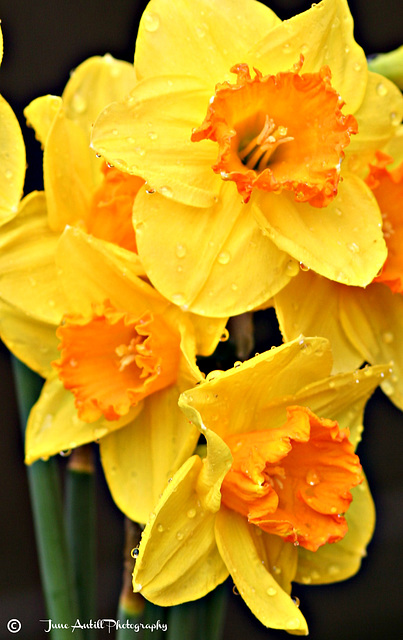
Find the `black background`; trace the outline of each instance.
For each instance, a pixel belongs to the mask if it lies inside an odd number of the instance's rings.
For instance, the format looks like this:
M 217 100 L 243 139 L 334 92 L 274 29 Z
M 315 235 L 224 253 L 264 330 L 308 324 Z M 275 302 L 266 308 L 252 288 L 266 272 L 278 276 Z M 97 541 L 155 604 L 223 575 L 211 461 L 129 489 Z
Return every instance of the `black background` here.
M 367 407 L 364 437 L 358 451 L 368 476 L 377 507 L 377 529 L 359 574 L 346 582 L 324 587 L 304 587 L 296 584 L 292 593 L 300 598 L 302 609 L 308 620 L 311 640 L 354 639 L 374 640 L 399 638 L 403 620 L 402 589 L 403 500 L 402 439 L 403 416 L 378 390 Z M 5 50 L 0 75 L 0 92 L 10 103 L 21 123 L 26 141 L 28 168 L 25 192 L 41 188 L 41 153 L 32 131 L 24 126 L 22 110 L 33 99 L 46 93 L 61 94 L 71 70 L 89 56 L 108 52 L 116 57 L 132 61 L 139 17 L 146 3 L 129 0 L 74 0 L 69 2 L 60 0 L 0 0 L 0 8 Z M 0 572 L 1 578 L 0 607 L 0 640 L 11 639 L 5 625 L 10 618 L 20 618 L 24 628 L 17 637 L 35 640 L 47 637 L 38 621 L 46 616 L 42 596 L 20 434 L 9 359 L 5 348 L 0 348 L 0 411 L 1 444 L 0 449 Z M 98 522 L 98 551 L 99 617 L 114 618 L 120 583 L 123 536 L 123 519 L 110 498 L 100 468 L 98 468 L 97 514 Z M 393 0 L 357 0 L 350 4 L 354 18 L 356 38 L 368 54 L 390 50 L 402 44 L 403 5 Z M 224 638 L 236 640 L 248 635 L 257 640 L 287 638 L 287 633 L 267 630 L 250 615 L 241 598 L 230 593 Z M 309 3 L 299 0 L 279 0 L 267 3 L 283 19 L 309 7 Z M 256 317 L 257 329 L 267 328 L 272 332 L 273 341 L 256 345 L 260 352 L 278 340 L 272 315 L 259 313 Z

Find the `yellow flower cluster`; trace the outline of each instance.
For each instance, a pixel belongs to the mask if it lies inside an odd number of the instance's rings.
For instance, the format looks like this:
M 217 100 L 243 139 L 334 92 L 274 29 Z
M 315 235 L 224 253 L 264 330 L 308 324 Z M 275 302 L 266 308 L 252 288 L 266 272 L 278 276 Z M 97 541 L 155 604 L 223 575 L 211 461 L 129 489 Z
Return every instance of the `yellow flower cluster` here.
M 61 97 L 39 96 L 24 112 L 43 148 L 44 191 L 30 193 L 20 201 L 25 169 L 24 143 L 9 105 L 0 101 L 0 246 L 0 330 L 3 341 L 15 355 L 47 380 L 29 417 L 26 439 L 26 463 L 98 441 L 102 464 L 113 499 L 127 517 L 145 525 L 133 574 L 133 590 L 158 605 L 169 606 L 203 597 L 230 575 L 247 605 L 264 625 L 299 635 L 307 634 L 307 622 L 291 597 L 292 581 L 316 585 L 346 579 L 357 571 L 374 528 L 374 505 L 354 447 L 360 441 L 365 403 L 379 383 L 397 406 L 403 410 L 403 139 L 401 91 L 388 79 L 369 70 L 363 50 L 353 39 L 353 23 L 346 0 L 325 0 L 285 22 L 256 0 L 151 0 L 141 19 L 133 65 L 107 56 L 89 58 L 73 72 Z M 228 318 L 274 305 L 285 343 L 222 372 L 201 373 L 195 357 L 212 355 L 225 334 Z

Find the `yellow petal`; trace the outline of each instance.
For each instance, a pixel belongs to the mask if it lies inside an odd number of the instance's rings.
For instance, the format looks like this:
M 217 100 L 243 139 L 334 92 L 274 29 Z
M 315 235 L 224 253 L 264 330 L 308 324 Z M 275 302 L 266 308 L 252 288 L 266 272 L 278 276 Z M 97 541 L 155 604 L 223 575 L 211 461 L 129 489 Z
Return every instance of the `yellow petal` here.
M 88 59 L 77 67 L 71 75 L 62 96 L 66 117 L 81 127 L 88 137 L 91 128 L 101 110 L 112 102 L 122 99 L 134 86 L 136 81 L 134 68 L 132 64 L 113 58 L 109 53 L 102 57 L 96 56 Z
M 317 4 L 313 4 L 310 9 L 285 21 L 265 35 L 261 41 L 257 41 L 250 53 L 250 64 L 259 68 L 266 74 L 289 70 L 298 59 L 301 53 L 305 56 L 302 72 L 317 72 L 324 64 L 330 67 L 332 75 L 332 84 L 346 104 L 345 113 L 354 113 L 360 105 L 363 99 L 367 80 L 367 66 L 364 52 L 353 38 L 353 22 L 346 0 L 325 0 Z
M 43 192 L 33 192 L 22 201 L 18 215 L 2 227 L 2 233 L 0 239 L 0 294 L 2 299 L 33 317 L 46 323 L 57 325 L 61 319 L 65 305 L 65 301 L 57 281 L 56 267 L 54 258 L 57 244 L 58 236 L 48 228 L 47 217 L 46 200 Z
M 387 53 L 377 55 L 373 58 L 369 60 L 369 68 L 373 71 L 387 77 L 397 85 L 401 89 L 403 89 L 403 45 L 396 49 Z
M 294 580 L 307 584 L 324 584 L 344 580 L 354 575 L 359 569 L 363 558 L 366 554 L 366 547 L 372 536 L 375 523 L 375 509 L 367 482 L 365 481 L 351 490 L 353 500 L 345 516 L 349 527 L 347 534 L 341 541 L 333 544 L 327 544 L 319 548 L 315 553 L 304 549 L 299 549 L 297 573 Z
M 6 101 L 0 95 L 0 119 L 1 123 L 0 134 L 0 223 L 6 222 L 16 214 L 18 204 L 22 194 L 25 174 L 25 147 L 21 131 L 16 117 L 13 111 Z
M 349 440 L 356 446 L 361 438 L 364 408 L 369 398 L 375 389 L 390 373 L 389 367 L 384 365 L 371 366 L 354 372 L 340 373 L 334 376 L 320 380 L 300 389 L 293 397 L 293 402 L 299 405 L 306 405 L 318 415 L 336 420 L 342 428 L 348 428 L 350 432 Z M 282 401 L 284 407 L 291 400 L 287 398 Z
M 295 635 L 307 635 L 308 631 L 307 625 L 304 617 L 288 594 L 280 587 L 275 577 L 262 562 L 263 558 L 261 550 L 256 544 L 256 537 L 252 531 L 253 525 L 248 524 L 247 519 L 233 511 L 222 507 L 216 519 L 216 537 L 219 550 L 240 594 L 254 615 L 267 627 L 278 629 L 283 629 Z
M 202 122 L 210 95 L 202 81 L 191 77 L 172 76 L 152 78 L 139 83 L 124 102 L 112 104 L 104 110 L 95 123 L 92 138 L 92 147 L 109 162 L 121 170 L 145 178 L 149 189 L 159 190 L 165 196 L 199 207 L 211 206 L 222 182 L 211 169 L 215 156 L 215 149 L 206 141 L 196 144 L 190 141 L 192 129 Z
M 226 579 L 228 573 L 215 544 L 214 527 L 215 514 L 204 510 L 201 505 L 197 492 L 196 486 L 202 463 L 198 456 L 192 456 L 175 475 L 164 492 L 143 532 L 133 576 L 133 588 L 135 592 L 140 591 L 146 598 L 159 605 L 170 606 L 202 597 Z
M 372 364 L 381 363 L 391 363 L 392 373 L 382 384 L 383 390 L 399 408 L 403 409 L 403 296 L 399 294 L 393 294 L 386 285 L 374 283 L 364 290 L 354 288 L 344 291 L 341 301 L 341 319 L 344 330 L 354 346 L 361 354 L 363 358 Z
M 101 302 L 108 298 L 117 309 L 123 309 L 128 312 L 133 312 L 139 315 L 148 310 L 160 314 L 165 313 L 169 304 L 155 289 L 139 277 L 143 274 L 143 269 L 136 254 L 104 241 L 92 237 L 76 228 L 67 228 L 60 238 L 57 254 L 60 282 L 65 291 L 68 301 L 69 312 L 85 313 L 91 312 L 91 302 Z
M 31 410 L 27 426 L 25 447 L 26 451 L 26 463 L 30 464 L 40 458 L 47 458 L 62 451 L 69 450 L 81 445 L 101 438 L 109 433 L 126 425 L 140 412 L 142 407 L 141 403 L 131 409 L 127 415 L 117 421 L 108 421 L 103 418 L 93 423 L 87 423 L 78 419 L 76 409 L 74 405 L 74 395 L 65 389 L 61 381 L 54 375 L 45 384 L 38 401 Z
M 177 384 L 151 395 L 145 399 L 143 410 L 132 423 L 102 439 L 100 445 L 102 463 L 110 491 L 117 506 L 133 521 L 146 523 L 164 488 L 181 465 L 193 453 L 199 434 L 198 430 L 190 424 L 178 407 L 178 398 L 183 388 L 183 383 L 180 379 Z
M 267 232 L 275 244 L 307 267 L 332 280 L 350 285 L 365 286 L 371 282 L 383 264 L 387 255 L 385 242 L 382 235 L 380 210 L 372 193 L 362 180 L 352 174 L 346 174 L 339 186 L 339 193 L 325 209 L 317 209 L 305 203 L 296 203 L 289 194 L 256 193 L 256 202 L 259 213 L 258 222 Z
M 43 147 L 45 146 L 49 132 L 55 118 L 62 107 L 62 100 L 59 96 L 47 95 L 35 99 L 24 109 L 24 113 L 28 125 L 34 128 L 36 137 L 41 143 Z
M 88 135 L 76 124 L 65 117 L 64 112 L 60 110 L 54 120 L 49 132 L 45 148 L 44 159 L 44 180 L 49 216 L 50 227 L 55 230 L 62 230 L 66 224 L 73 224 L 80 220 L 85 220 L 89 207 L 94 185 L 90 151 L 88 147 Z
M 201 209 L 180 204 L 166 199 L 157 194 L 149 195 L 143 189 L 137 196 L 133 212 L 139 254 L 149 277 L 158 290 L 171 301 L 189 310 L 202 315 L 223 316 L 234 315 L 256 307 L 266 301 L 290 280 L 288 269 L 289 258 L 274 245 L 268 237 L 262 234 L 255 221 L 253 207 L 243 205 L 232 184 L 223 184 L 219 200 L 212 208 Z
M 378 74 L 369 72 L 368 77 L 368 82 L 363 102 L 359 109 L 355 114 L 358 124 L 358 134 L 352 137 L 349 145 L 346 149 L 345 165 L 354 173 L 361 173 L 365 178 L 368 173 L 368 163 L 373 160 L 375 151 L 382 148 L 395 134 L 401 122 L 403 114 L 403 97 L 398 88 L 386 78 Z
M 300 334 L 311 336 L 321 336 L 326 338 L 331 342 L 334 363 L 333 372 L 353 370 L 361 365 L 363 357 L 353 346 L 346 336 L 341 326 L 339 314 L 339 298 L 345 287 L 327 279 L 321 277 L 311 271 L 301 272 L 291 280 L 290 284 L 279 292 L 275 297 L 274 302 L 277 316 L 284 341 L 296 339 Z
M 285 415 L 284 403 L 278 411 L 279 402 L 293 404 L 299 390 L 330 374 L 332 363 L 330 348 L 328 342 L 321 338 L 305 339 L 301 338 L 255 357 L 223 373 L 214 373 L 208 376 L 206 382 L 182 394 L 179 404 L 189 419 L 197 425 L 204 432 L 206 427 L 224 438 L 227 434 L 239 433 L 253 429 L 255 430 L 279 427 L 284 423 Z
M 224 80 L 228 75 L 229 69 L 235 64 L 243 61 L 247 51 L 256 40 L 261 38 L 280 21 L 270 9 L 255 1 L 222 0 L 218 3 L 212 3 L 205 0 L 195 0 L 190 3 L 185 0 L 178 0 L 173 7 L 169 0 L 154 0 L 149 3 L 141 21 L 136 45 L 135 66 L 139 78 L 167 74 L 190 74 L 204 79 L 213 91 L 215 82 Z
M 191 314 L 191 321 L 195 331 L 196 339 L 196 350 L 198 355 L 205 356 L 211 355 L 215 350 L 220 339 L 224 342 L 226 337 L 225 326 L 227 322 L 227 318 L 219 318 L 205 317 L 194 314 Z
M 11 352 L 29 367 L 45 378 L 55 372 L 50 363 L 58 357 L 59 353 L 57 347 L 59 342 L 56 336 L 56 326 L 36 318 L 14 306 L 0 300 L 0 332 L 1 338 Z

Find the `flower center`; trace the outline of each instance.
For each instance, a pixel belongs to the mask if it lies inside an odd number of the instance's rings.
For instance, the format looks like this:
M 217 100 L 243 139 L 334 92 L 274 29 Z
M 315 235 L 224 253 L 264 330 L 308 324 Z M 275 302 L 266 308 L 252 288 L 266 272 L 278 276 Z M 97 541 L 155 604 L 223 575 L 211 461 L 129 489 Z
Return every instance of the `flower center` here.
M 348 431 L 340 430 L 337 422 L 319 418 L 307 408 L 295 406 L 287 408 L 287 422 L 281 428 L 232 435 L 225 438 L 233 456 L 233 464 L 225 478 L 221 489 L 223 504 L 247 517 L 249 521 L 269 533 L 281 536 L 285 540 L 314 551 L 327 542 L 334 542 L 343 538 L 347 531 L 347 524 L 344 515 L 352 499 L 349 490 L 362 481 L 360 462 L 348 438 Z
M 150 394 L 174 383 L 177 377 L 180 353 L 179 336 L 167 325 L 163 319 L 148 312 L 138 317 L 131 313 L 120 312 L 113 307 L 108 300 L 101 304 L 93 304 L 92 315 L 86 316 L 75 314 L 66 315 L 56 333 L 60 340 L 61 358 L 52 364 L 58 369 L 59 375 L 66 389 L 71 390 L 74 395 L 79 418 L 87 422 L 92 422 L 103 416 L 109 420 L 115 420 L 128 413 L 131 407 Z
M 252 79 L 247 64 L 238 64 L 230 70 L 237 74 L 236 85 L 225 82 L 216 86 L 216 91 L 210 102 L 204 122 L 191 135 L 192 142 L 209 139 L 218 143 L 219 150 L 217 163 L 211 168 L 225 180 L 233 180 L 246 203 L 254 189 L 279 192 L 285 189 L 293 192 L 296 200 L 318 207 L 327 206 L 337 193 L 341 162 L 344 157 L 343 149 L 348 145 L 351 135 L 358 131 L 357 122 L 352 115 L 344 116 L 341 111 L 344 103 L 331 84 L 331 74 L 328 67 L 324 67 L 317 73 L 299 74 L 304 60 L 302 55 L 291 71 L 265 76 L 255 68 L 255 75 Z

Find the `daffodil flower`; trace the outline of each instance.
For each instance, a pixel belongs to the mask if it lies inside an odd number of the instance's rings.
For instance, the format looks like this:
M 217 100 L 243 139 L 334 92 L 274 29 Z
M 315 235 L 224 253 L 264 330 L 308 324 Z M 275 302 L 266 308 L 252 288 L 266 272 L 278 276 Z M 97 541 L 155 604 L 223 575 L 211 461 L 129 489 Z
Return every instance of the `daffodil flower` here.
M 360 439 L 364 406 L 369 396 L 385 375 L 387 368 L 379 366 L 331 377 L 332 359 L 328 341 L 323 338 L 299 339 L 260 355 L 228 371 L 209 373 L 206 381 L 182 394 L 179 403 L 187 418 L 196 425 L 207 441 L 207 455 L 193 455 L 175 474 L 153 511 L 142 535 L 133 575 L 133 587 L 154 603 L 167 606 L 202 597 L 230 575 L 249 608 L 264 625 L 302 635 L 307 633 L 306 621 L 290 596 L 292 580 L 308 584 L 320 584 L 346 579 L 358 570 L 374 527 L 374 511 L 371 496 L 354 449 Z
M 23 188 L 25 173 L 25 147 L 21 131 L 16 116 L 7 102 L 0 95 L 0 224 L 3 224 L 16 215 Z M 1 64 L 3 53 L 3 39 L 1 29 L 0 30 L 0 64 Z
M 364 361 L 374 364 L 393 361 L 393 375 L 382 383 L 383 390 L 398 407 L 403 409 L 403 270 L 402 257 L 403 223 L 402 209 L 403 203 L 403 128 L 399 128 L 396 135 L 384 149 L 376 154 L 367 170 L 366 182 L 372 190 L 382 212 L 384 237 L 388 248 L 388 256 L 382 269 L 367 288 L 349 287 L 328 280 L 313 272 L 300 273 L 287 287 L 273 299 L 284 340 L 294 339 L 300 332 L 325 336 L 331 341 L 335 360 L 334 371 L 345 371 L 358 366 Z
M 203 315 L 234 315 L 263 305 L 299 272 L 299 263 L 336 282 L 363 287 L 371 282 L 387 257 L 382 235 L 380 210 L 361 173 L 362 167 L 392 136 L 402 117 L 403 99 L 396 86 L 378 74 L 368 72 L 365 54 L 353 38 L 353 24 L 346 0 L 324 0 L 303 13 L 283 22 L 268 8 L 253 0 L 226 0 L 219 2 L 179 0 L 174 6 L 167 0 L 151 0 L 142 18 L 135 52 L 136 86 L 124 100 L 108 106 L 96 121 L 91 142 L 95 150 L 115 166 L 148 182 L 135 199 L 134 216 L 139 254 L 150 280 L 170 301 Z M 359 252 L 352 248 L 359 237 Z

